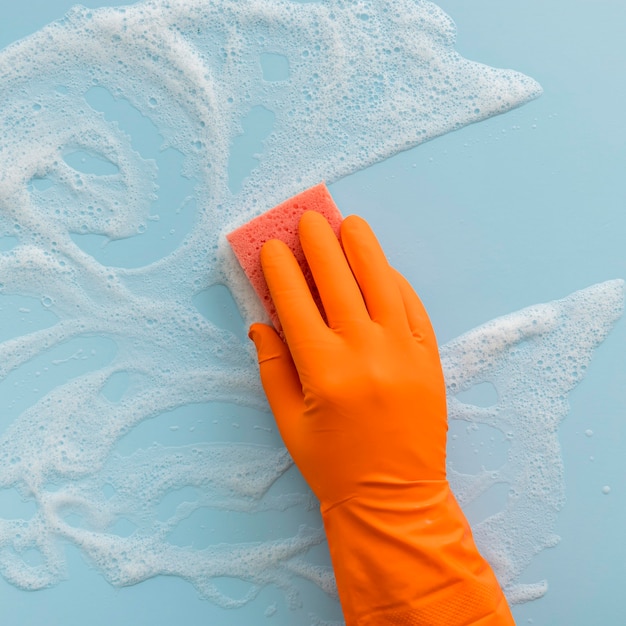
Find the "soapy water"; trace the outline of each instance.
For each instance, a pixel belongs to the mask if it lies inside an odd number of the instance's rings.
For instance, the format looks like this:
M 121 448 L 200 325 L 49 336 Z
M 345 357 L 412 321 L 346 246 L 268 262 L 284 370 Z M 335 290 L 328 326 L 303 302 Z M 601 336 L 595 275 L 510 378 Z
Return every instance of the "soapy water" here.
M 557 426 L 567 414 L 569 407 L 567 395 L 585 375 L 593 350 L 607 335 L 614 323 L 623 313 L 624 281 L 614 279 L 577 292 L 561 300 L 534 306 L 491 321 L 440 347 L 447 388 L 449 419 L 468 422 L 474 428 L 484 425 L 498 429 L 504 436 L 509 446 L 505 462 L 497 468 L 483 469 L 470 475 L 448 468 L 449 480 L 461 506 L 466 506 L 496 485 L 506 485 L 507 493 L 504 508 L 472 526 L 477 545 L 492 566 L 511 603 L 519 603 L 541 597 L 547 591 L 547 581 L 520 583 L 518 579 L 535 555 L 545 548 L 555 546 L 560 538 L 554 534 L 557 515 L 565 500 L 563 470 Z M 465 391 L 486 382 L 492 384 L 497 391 L 497 399 L 489 406 L 479 406 L 462 402 L 459 397 Z
M 0 491 L 14 489 L 35 507 L 26 516 L 0 518 L 0 573 L 21 589 L 36 590 L 56 584 L 66 576 L 64 545 L 71 542 L 113 585 L 130 585 L 161 574 L 185 578 L 207 599 L 227 609 L 249 603 L 267 584 L 282 588 L 291 606 L 300 602 L 295 579 L 302 578 L 335 595 L 332 569 L 309 558 L 324 541 L 322 528 L 306 528 L 279 536 L 270 528 L 253 540 L 218 542 L 198 548 L 173 541 L 177 528 L 203 511 L 253 515 L 314 507 L 310 493 L 284 486 L 292 460 L 275 439 L 229 442 L 199 438 L 183 445 L 156 444 L 124 452 L 119 444 L 149 421 L 187 406 L 235 405 L 258 416 L 260 434 L 272 426 L 251 347 L 239 321 L 218 324 L 202 314 L 197 299 L 221 286 L 228 286 L 246 323 L 266 317 L 226 245 L 224 235 L 248 219 L 320 180 L 333 180 L 437 136 L 518 106 L 540 94 L 540 88 L 530 77 L 468 61 L 454 52 L 454 23 L 434 4 L 417 0 L 321 2 L 161 0 L 115 9 L 74 8 L 64 18 L 0 53 L 0 80 L 5 97 L 0 105 L 0 297 L 39 303 L 46 316 L 40 327 L 4 338 L 0 346 L 0 379 L 4 381 L 53 351 L 86 340 L 69 358 L 83 367 L 7 417 L 0 439 Z M 622 313 L 624 283 L 611 281 L 491 322 L 442 347 L 451 419 L 496 429 L 509 445 L 499 467 L 467 474 L 449 467 L 451 484 L 464 507 L 499 484 L 509 487 L 503 509 L 474 524 L 475 537 L 513 603 L 542 596 L 547 585 L 518 582 L 534 555 L 557 541 L 552 531 L 565 494 L 557 428 L 567 411 L 567 393 L 582 379 L 593 352 Z M 481 406 L 461 401 L 467 389 L 488 382 L 498 391 L 493 405 Z M 181 197 L 167 196 L 172 163 L 183 177 Z M 99 361 L 87 347 L 92 338 L 107 338 L 109 354 Z M 218 584 L 223 577 L 247 581 L 244 593 L 232 594 Z M 169 496 L 186 493 L 166 516 L 161 505 Z M 240 138 L 252 134 L 253 152 Z

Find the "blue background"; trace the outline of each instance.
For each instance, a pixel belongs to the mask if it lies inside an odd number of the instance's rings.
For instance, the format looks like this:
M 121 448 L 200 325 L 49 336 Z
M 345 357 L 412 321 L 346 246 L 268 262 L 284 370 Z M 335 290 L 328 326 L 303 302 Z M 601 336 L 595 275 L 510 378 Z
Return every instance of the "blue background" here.
M 612 278 L 626 278 L 626 191 L 623 183 L 625 170 L 626 48 L 623 42 L 626 7 L 622 0 L 530 0 L 515 3 L 489 0 L 442 0 L 437 3 L 456 21 L 459 30 L 457 50 L 466 57 L 498 67 L 510 67 L 534 77 L 545 89 L 541 98 L 515 111 L 447 135 L 334 183 L 330 190 L 343 213 L 358 212 L 372 223 L 393 263 L 410 278 L 424 300 L 442 344 L 488 320 L 529 305 L 560 298 L 576 290 Z M 622 448 L 626 440 L 626 359 L 626 323 L 623 319 L 596 352 L 585 380 L 570 394 L 571 412 L 559 429 L 565 467 L 567 501 L 555 529 L 563 541 L 534 560 L 524 579 L 549 579 L 549 592 L 543 599 L 513 609 L 518 624 L 581 626 L 623 624 L 621 585 L 626 576 L 626 542 L 622 541 L 626 519 L 625 458 Z M 280 592 L 268 588 L 254 604 L 241 611 L 224 611 L 198 599 L 192 586 L 178 579 L 155 579 L 127 589 L 113 589 L 70 548 L 69 557 L 70 579 L 52 589 L 31 593 L 20 592 L 0 579 L 0 619 L 3 624 L 63 626 L 96 625 L 244 624 L 309 625 L 306 612 L 288 613 Z M 61 17 L 74 3 L 66 0 L 3 0 L 0 16 L 0 48 Z M 338 618 L 337 607 L 312 588 L 304 588 L 325 619 Z M 280 609 L 272 618 L 263 617 L 263 609 L 275 602 Z M 91 7 L 127 4 L 119 2 L 83 2 Z M 606 484 L 612 488 L 607 496 L 601 490 Z

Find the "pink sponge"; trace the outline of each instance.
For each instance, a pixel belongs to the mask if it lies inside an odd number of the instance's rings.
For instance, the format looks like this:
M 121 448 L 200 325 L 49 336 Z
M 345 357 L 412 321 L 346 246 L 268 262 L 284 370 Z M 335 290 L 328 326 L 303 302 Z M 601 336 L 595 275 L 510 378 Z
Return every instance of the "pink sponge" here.
M 264 243 L 270 239 L 279 239 L 286 243 L 292 251 L 301 268 L 319 308 L 323 312 L 322 305 L 298 237 L 298 225 L 301 215 L 308 210 L 314 210 L 324 215 L 337 235 L 343 218 L 324 183 L 321 183 L 297 195 L 262 214 L 227 235 L 227 239 L 248 278 L 269 314 L 276 329 L 280 331 L 281 327 L 264 277 L 260 261 L 260 250 Z

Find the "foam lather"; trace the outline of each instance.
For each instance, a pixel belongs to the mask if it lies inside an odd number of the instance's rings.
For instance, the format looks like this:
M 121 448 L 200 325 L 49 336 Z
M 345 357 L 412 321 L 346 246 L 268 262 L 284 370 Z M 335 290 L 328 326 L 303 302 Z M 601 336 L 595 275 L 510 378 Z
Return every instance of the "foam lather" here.
M 302 270 L 314 298 L 323 313 L 321 301 L 298 237 L 298 226 L 302 213 L 312 210 L 324 215 L 337 235 L 343 218 L 324 183 L 320 183 L 278 205 L 244 224 L 227 235 L 227 239 L 247 277 L 271 318 L 276 329 L 280 331 L 281 327 L 261 266 L 260 252 L 264 243 L 271 239 L 279 239 L 286 243 L 292 251 Z

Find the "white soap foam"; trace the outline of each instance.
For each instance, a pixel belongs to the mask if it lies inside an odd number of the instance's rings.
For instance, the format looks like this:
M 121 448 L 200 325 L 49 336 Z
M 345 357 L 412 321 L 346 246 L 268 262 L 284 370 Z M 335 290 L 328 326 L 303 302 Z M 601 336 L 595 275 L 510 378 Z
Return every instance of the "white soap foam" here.
M 247 603 L 268 583 L 282 588 L 290 602 L 297 603 L 295 578 L 302 577 L 334 595 L 333 572 L 306 559 L 323 538 L 321 531 L 303 528 L 289 536 L 259 542 L 221 543 L 202 549 L 172 545 L 167 534 L 201 508 L 255 513 L 311 504 L 309 493 L 268 493 L 292 463 L 281 447 L 208 442 L 176 447 L 151 446 L 126 456 L 114 453 L 119 440 L 153 417 L 189 404 L 224 402 L 267 411 L 252 350 L 247 340 L 206 320 L 193 305 L 194 296 L 215 284 L 228 284 L 248 322 L 264 316 L 225 243 L 225 232 L 319 180 L 331 181 L 426 140 L 523 104 L 541 93 L 537 82 L 514 71 L 495 69 L 461 58 L 454 49 L 455 30 L 452 21 L 433 3 L 417 0 L 374 0 L 325 2 L 160 0 L 114 9 L 74 8 L 66 17 L 0 53 L 0 120 L 0 234 L 16 243 L 0 254 L 0 295 L 18 294 L 35 297 L 59 319 L 53 326 L 0 343 L 0 375 L 4 378 L 52 348 L 81 335 L 113 338 L 118 349 L 109 365 L 63 382 L 13 419 L 0 438 L 0 488 L 15 488 L 38 506 L 30 520 L 0 519 L 0 573 L 19 588 L 37 589 L 56 584 L 66 575 L 63 542 L 73 542 L 113 585 L 129 585 L 159 574 L 177 575 L 193 583 L 202 596 L 227 608 Z M 513 433 L 509 462 L 495 474 L 455 480 L 463 500 L 497 480 L 506 480 L 521 491 L 533 485 L 521 470 L 521 460 L 534 455 L 533 475 L 558 481 L 546 491 L 511 499 L 504 513 L 476 529 L 512 599 L 530 597 L 529 587 L 520 596 L 514 583 L 526 562 L 551 540 L 546 535 L 563 495 L 554 429 L 532 441 L 513 418 L 523 387 L 532 397 L 532 424 L 547 424 L 567 406 L 542 377 L 536 354 L 526 360 L 516 357 L 521 336 L 540 344 L 545 363 L 568 351 L 579 361 L 578 376 L 560 371 L 547 377 L 578 382 L 591 351 L 614 320 L 618 306 L 599 308 L 595 296 L 579 297 L 495 322 L 443 348 L 451 396 L 451 417 L 483 421 Z M 95 86 L 127 100 L 156 125 L 164 149 L 175 149 L 184 156 L 182 174 L 194 181 L 198 215 L 183 244 L 158 262 L 134 269 L 105 266 L 77 244 L 75 235 L 98 235 L 112 242 L 131 236 L 138 242 L 158 216 L 150 213 L 157 191 L 158 161 L 134 147 L 132 133 L 91 106 L 88 94 Z M 234 187 L 229 179 L 229 156 L 250 112 L 267 110 L 267 129 L 253 170 Z M 483 376 L 493 382 L 512 413 L 458 407 L 452 396 Z M 158 506 L 166 494 L 193 486 L 196 499 L 180 504 L 167 520 L 159 519 Z M 232 597 L 213 582 L 223 576 L 241 578 L 251 585 L 243 597 Z M 70 166 L 77 153 L 99 158 L 107 166 L 101 175 Z M 129 386 L 115 401 L 106 395 L 106 387 L 124 372 Z M 620 287 L 613 283 L 599 288 L 616 303 Z M 34 548 L 42 555 L 37 566 L 21 557 Z M 136 531 L 125 536 L 114 530 L 125 519 Z M 592 326 L 583 312 L 589 300 L 596 303 Z M 273 56 L 280 70 L 272 74 L 266 65 Z
M 492 565 L 511 603 L 524 602 L 542 596 L 548 587 L 546 581 L 529 584 L 517 581 L 537 552 L 557 544 L 559 539 L 554 533 L 557 515 L 565 500 L 563 469 L 557 427 L 569 411 L 568 394 L 584 376 L 594 349 L 605 337 L 624 311 L 624 281 L 613 280 L 579 291 L 562 300 L 534 306 L 490 322 L 469 332 L 440 348 L 447 386 L 449 418 L 498 428 L 508 440 L 509 448 L 506 462 L 495 470 L 484 470 L 472 475 L 462 474 L 449 467 L 449 477 L 452 487 L 462 506 L 474 501 L 495 485 L 504 484 L 510 486 L 503 510 L 474 525 L 473 530 L 478 546 Z M 497 401 L 493 406 L 479 407 L 461 402 L 456 396 L 481 383 L 491 383 L 497 391 Z

